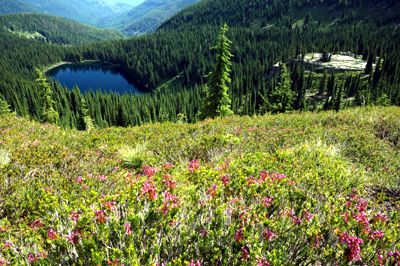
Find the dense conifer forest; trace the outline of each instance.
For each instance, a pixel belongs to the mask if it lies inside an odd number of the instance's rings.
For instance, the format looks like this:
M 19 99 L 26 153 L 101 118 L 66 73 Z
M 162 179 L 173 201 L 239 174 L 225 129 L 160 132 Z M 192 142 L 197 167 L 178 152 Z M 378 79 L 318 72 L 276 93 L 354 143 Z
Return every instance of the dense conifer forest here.
M 357 105 L 384 104 L 400 105 L 399 75 L 400 49 L 399 15 L 396 11 L 400 7 L 396 1 L 323 1 L 266 1 L 238 1 L 203 1 L 182 11 L 161 25 L 155 33 L 132 38 L 91 43 L 85 45 L 65 47 L 46 44 L 40 41 L 24 39 L 7 32 L 0 32 L 0 45 L 2 52 L 0 59 L 1 70 L 0 97 L 7 101 L 18 115 L 40 120 L 41 103 L 37 94 L 35 67 L 44 70 L 49 66 L 62 61 L 79 62 L 86 60 L 98 60 L 118 64 L 129 74 L 154 93 L 143 95 L 129 95 L 108 94 L 92 91 L 82 95 L 77 88 L 64 88 L 57 82 L 50 81 L 56 110 L 60 116 L 58 124 L 64 127 L 76 127 L 82 98 L 86 100 L 89 116 L 93 119 L 94 125 L 99 127 L 137 125 L 150 122 L 175 121 L 195 122 L 199 119 L 197 115 L 204 93 L 205 76 L 211 71 L 215 63 L 215 52 L 208 48 L 213 47 L 223 21 L 228 23 L 227 37 L 233 42 L 231 46 L 232 60 L 232 82 L 228 84 L 232 109 L 235 114 L 250 115 L 274 111 L 278 98 L 274 96 L 281 89 L 293 91 L 294 100 L 280 111 L 336 109 Z M 340 79 L 330 72 L 327 91 L 322 91 L 325 101 L 317 104 L 307 94 L 311 89 L 320 86 L 320 78 L 314 78 L 311 73 L 307 74 L 303 65 L 289 62 L 294 58 L 300 58 L 307 53 L 324 51 L 332 55 L 347 50 L 379 66 L 366 74 L 342 75 Z M 289 89 L 278 87 L 283 75 L 266 77 L 267 72 L 277 62 L 287 63 L 287 73 L 291 80 Z M 391 12 L 389 16 L 378 17 L 367 14 L 356 8 L 361 5 L 373 7 L 380 12 Z M 304 20 L 295 21 L 290 19 L 292 10 L 306 10 Z M 327 8 L 332 16 L 316 19 L 313 9 Z

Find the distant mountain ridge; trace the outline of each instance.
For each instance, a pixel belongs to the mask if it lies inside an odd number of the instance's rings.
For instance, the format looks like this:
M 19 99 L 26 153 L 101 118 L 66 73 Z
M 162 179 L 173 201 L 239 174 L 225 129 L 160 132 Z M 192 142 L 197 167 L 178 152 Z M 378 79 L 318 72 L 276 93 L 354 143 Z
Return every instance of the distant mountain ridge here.
M 49 1 L 45 0 L 0 0 L 0 14 L 22 13 L 23 12 L 39 13 L 50 14 L 75 20 L 79 22 L 95 26 L 107 17 L 113 17 L 130 10 L 144 1 L 145 0 L 53 0 Z
M 38 39 L 49 43 L 63 45 L 80 45 L 98 41 L 125 38 L 123 34 L 115 31 L 102 29 L 80 23 L 72 20 L 51 15 L 29 13 L 0 15 L 0 31 L 7 31 L 18 35 L 24 37 Z
M 5 14 L 20 13 L 24 12 L 39 13 L 46 13 L 46 11 L 42 9 L 35 7 L 32 5 L 24 1 L 20 0 L 0 0 L 0 15 Z
M 172 16 L 179 11 L 188 6 L 198 2 L 201 0 L 146 0 L 141 4 L 129 11 L 121 15 L 99 24 L 98 27 L 107 28 L 118 30 L 128 36 L 140 35 L 146 33 L 154 32 L 161 23 Z

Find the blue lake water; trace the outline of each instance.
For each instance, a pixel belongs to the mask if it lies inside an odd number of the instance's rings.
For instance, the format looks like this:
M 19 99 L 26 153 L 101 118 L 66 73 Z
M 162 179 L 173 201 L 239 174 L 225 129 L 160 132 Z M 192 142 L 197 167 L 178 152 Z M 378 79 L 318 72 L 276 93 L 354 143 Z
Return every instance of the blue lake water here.
M 119 67 L 101 64 L 68 64 L 59 66 L 48 71 L 46 74 L 54 80 L 58 80 L 60 84 L 72 90 L 76 84 L 82 93 L 83 93 L 91 89 L 96 92 L 100 87 L 100 91 L 109 93 L 111 91 L 121 94 L 128 93 L 141 93 L 148 92 L 145 87 L 142 86 L 123 73 L 123 72 Z

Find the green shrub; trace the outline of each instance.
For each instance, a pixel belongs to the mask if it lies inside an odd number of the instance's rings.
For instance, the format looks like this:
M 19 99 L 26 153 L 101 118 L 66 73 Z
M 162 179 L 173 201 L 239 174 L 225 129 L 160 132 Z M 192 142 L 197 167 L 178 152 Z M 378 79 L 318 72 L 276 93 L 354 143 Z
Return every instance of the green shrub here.
M 128 146 L 124 147 L 119 150 L 120 157 L 125 166 L 130 167 L 136 169 L 142 168 L 145 164 L 149 164 L 151 160 L 152 153 L 147 150 L 147 144 L 145 143 L 143 144 L 138 144 L 133 148 Z

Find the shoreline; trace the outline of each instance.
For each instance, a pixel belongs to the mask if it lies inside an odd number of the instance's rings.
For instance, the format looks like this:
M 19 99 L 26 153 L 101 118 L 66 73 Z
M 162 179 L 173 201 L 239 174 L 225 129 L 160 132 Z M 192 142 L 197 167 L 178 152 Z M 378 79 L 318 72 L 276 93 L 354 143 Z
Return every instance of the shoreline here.
M 64 61 L 51 66 L 47 68 L 43 71 L 43 74 L 45 74 L 50 70 L 57 67 L 62 65 L 73 64 L 99 64 L 97 63 L 108 65 L 117 67 L 121 65 L 115 64 L 111 64 L 107 62 L 102 62 L 99 60 L 85 60 L 87 61 L 77 62 L 70 62 Z
M 50 70 L 59 66 L 69 64 L 73 64 L 73 62 L 61 62 L 55 65 L 53 65 L 47 68 L 43 71 L 43 74 L 45 74 Z

